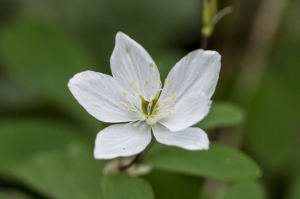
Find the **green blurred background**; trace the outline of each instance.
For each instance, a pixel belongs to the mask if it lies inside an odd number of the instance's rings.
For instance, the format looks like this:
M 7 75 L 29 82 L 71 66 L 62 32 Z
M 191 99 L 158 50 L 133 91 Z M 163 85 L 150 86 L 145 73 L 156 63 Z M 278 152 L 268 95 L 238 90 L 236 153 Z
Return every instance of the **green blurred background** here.
M 93 161 L 92 152 L 95 135 L 106 125 L 89 116 L 73 97 L 67 87 L 68 80 L 77 73 L 86 70 L 92 70 L 110 74 L 109 61 L 114 45 L 116 32 L 122 31 L 142 45 L 150 54 L 157 64 L 163 79 L 174 64 L 189 52 L 198 48 L 201 40 L 201 22 L 202 0 L 154 0 L 150 1 L 140 0 L 62 0 L 41 1 L 37 0 L 0 0 L 0 198 L 56 198 L 60 199 L 97 198 L 98 183 L 105 161 Z M 219 2 L 220 9 L 231 5 L 235 10 L 218 23 L 208 45 L 208 49 L 218 51 L 222 56 L 222 65 L 219 83 L 212 101 L 228 101 L 244 111 L 245 119 L 237 125 L 227 125 L 206 129 L 211 139 L 242 150 L 251 157 L 261 166 L 263 173 L 257 184 L 238 185 L 227 191 L 228 184 L 215 180 L 205 180 L 194 177 L 158 171 L 154 171 L 145 178 L 152 184 L 156 198 L 191 198 L 232 199 L 239 198 L 300 199 L 300 95 L 299 91 L 300 79 L 300 0 L 223 0 Z M 243 193 L 243 188 L 253 186 L 258 190 L 258 196 L 239 195 L 235 192 Z M 206 194 L 198 192 L 201 186 Z

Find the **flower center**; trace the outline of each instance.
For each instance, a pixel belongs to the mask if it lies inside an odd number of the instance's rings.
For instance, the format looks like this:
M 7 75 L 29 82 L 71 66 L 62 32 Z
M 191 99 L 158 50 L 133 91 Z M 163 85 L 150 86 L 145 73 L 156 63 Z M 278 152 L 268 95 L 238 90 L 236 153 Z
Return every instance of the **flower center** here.
M 154 117 L 148 117 L 146 120 L 146 122 L 148 125 L 152 125 L 156 123 L 158 120 L 158 118 Z
M 157 116 L 159 109 L 159 99 L 158 99 L 161 92 L 161 88 L 156 94 L 155 98 L 151 101 L 149 102 L 144 99 L 141 95 L 139 96 L 141 100 L 141 106 L 142 112 L 146 119 L 147 120 L 145 120 L 148 125 L 152 125 L 156 123 L 157 122 L 159 118 Z
M 132 111 L 138 113 L 141 117 L 141 119 L 134 121 L 131 122 L 125 125 L 126 126 L 131 125 L 129 124 L 135 123 L 134 126 L 137 126 L 140 122 L 144 121 L 147 125 L 152 125 L 156 123 L 163 117 L 167 115 L 171 115 L 171 113 L 174 109 L 173 106 L 174 102 L 173 102 L 176 97 L 176 94 L 171 92 L 171 90 L 165 99 L 159 99 L 161 93 L 163 89 L 159 89 L 155 95 L 155 97 L 150 101 L 145 100 L 145 99 L 142 94 L 139 93 L 135 94 L 130 94 L 127 92 L 123 92 L 124 95 L 130 103 L 118 102 L 122 105 L 126 106 L 128 111 Z M 168 85 L 169 81 L 168 79 L 165 80 L 164 89 Z M 132 87 L 135 87 L 135 83 L 133 80 Z M 138 105 L 138 100 L 140 104 L 140 108 Z M 146 81 L 147 85 L 148 81 Z

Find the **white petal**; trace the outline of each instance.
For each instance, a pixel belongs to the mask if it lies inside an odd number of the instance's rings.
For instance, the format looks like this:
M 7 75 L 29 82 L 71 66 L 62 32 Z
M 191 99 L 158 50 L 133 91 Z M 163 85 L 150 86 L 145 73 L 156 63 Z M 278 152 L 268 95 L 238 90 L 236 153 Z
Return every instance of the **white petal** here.
M 191 93 L 183 98 L 175 104 L 174 109 L 170 114 L 165 114 L 165 116 L 158 121 L 172 131 L 178 131 L 187 128 L 203 119 L 207 114 L 209 111 L 211 104 L 211 100 L 205 96 L 206 95 L 202 92 L 199 92 L 195 93 Z
M 120 104 L 119 102 L 127 102 L 125 96 L 124 96 L 120 86 L 118 84 L 111 76 L 91 71 L 87 71 L 76 74 L 69 82 L 68 86 L 70 90 L 79 103 L 85 108 L 87 112 L 96 118 L 101 121 L 108 122 L 124 122 L 136 120 L 140 117 L 139 114 L 131 111 L 127 111 L 125 106 Z
M 145 123 L 141 123 L 137 126 L 131 125 L 125 127 L 125 124 L 119 124 L 110 126 L 99 132 L 95 141 L 94 156 L 97 159 L 109 159 L 121 156 L 129 156 L 137 154 L 144 150 L 151 140 L 151 127 Z
M 156 124 L 151 128 L 153 129 L 153 133 L 157 141 L 163 144 L 169 145 L 172 146 L 177 146 L 185 149 L 192 150 L 207 150 L 209 147 L 209 141 L 207 135 L 204 131 L 199 128 L 194 127 L 175 132 L 170 131 L 169 129 L 164 126 L 160 124 Z
M 178 62 L 172 69 L 169 73 L 167 79 L 169 79 L 169 85 L 165 86 L 160 97 L 164 98 L 171 92 L 176 94 L 178 96 L 178 100 L 183 96 L 189 93 L 194 92 L 203 91 L 210 99 L 213 94 L 219 77 L 219 73 L 221 64 L 220 61 L 221 57 L 217 52 L 213 51 L 204 51 L 199 49 L 190 53 Z
M 110 60 L 111 69 L 113 76 L 126 91 L 132 94 L 139 94 L 143 96 L 145 100 L 149 101 L 154 98 L 156 93 L 160 87 L 160 82 L 159 84 L 160 77 L 159 72 L 154 62 L 150 56 L 143 47 L 123 33 L 119 32 L 116 36 L 116 42 L 115 47 Z M 136 85 L 134 87 L 131 85 L 134 80 Z

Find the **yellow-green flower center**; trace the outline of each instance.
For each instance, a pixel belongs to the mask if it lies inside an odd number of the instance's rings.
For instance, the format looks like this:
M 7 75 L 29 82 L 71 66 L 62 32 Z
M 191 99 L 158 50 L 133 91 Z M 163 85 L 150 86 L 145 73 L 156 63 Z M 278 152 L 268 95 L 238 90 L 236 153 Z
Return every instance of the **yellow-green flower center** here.
M 145 122 L 149 125 L 155 124 L 157 122 L 158 118 L 155 116 L 157 116 L 159 101 L 159 96 L 161 92 L 161 90 L 159 90 L 156 94 L 155 98 L 149 102 L 150 101 L 146 101 L 142 96 L 139 96 L 141 100 L 141 108 L 143 113 L 145 117 Z
M 141 100 L 141 107 L 142 111 L 144 114 L 145 115 L 151 116 L 154 115 L 157 110 L 158 109 L 154 109 L 156 108 L 158 104 L 157 104 L 159 100 L 158 100 L 161 90 L 159 90 L 156 95 L 154 99 L 151 101 L 150 102 L 145 100 L 142 96 L 139 96 Z
M 171 115 L 171 113 L 174 109 L 173 107 L 175 97 L 176 99 L 176 94 L 170 91 L 168 95 L 163 98 L 165 99 L 159 99 L 161 93 L 163 89 L 159 89 L 156 93 L 154 98 L 151 97 L 154 95 L 150 95 L 152 100 L 149 101 L 145 100 L 144 96 L 150 96 L 142 92 L 142 88 L 139 87 L 139 89 L 134 89 L 138 92 L 134 94 L 131 94 L 127 92 L 123 92 L 124 95 L 127 99 L 129 103 L 121 102 L 118 103 L 122 105 L 123 105 L 128 109 L 126 110 L 135 112 L 140 115 L 140 119 L 139 120 L 135 120 L 125 125 L 126 126 L 130 125 L 130 124 L 134 123 L 134 126 L 137 126 L 140 122 L 144 122 L 149 125 L 152 125 L 158 122 L 161 118 L 166 116 L 167 114 Z M 139 98 L 141 104 L 140 108 L 138 105 L 134 105 L 133 101 L 137 102 L 137 98 Z M 136 81 L 132 81 L 131 84 L 132 88 L 134 88 L 138 87 Z M 170 79 L 166 79 L 165 81 L 165 85 L 164 86 L 168 85 Z M 148 81 L 146 81 L 145 84 L 148 85 Z M 135 99 L 132 101 L 129 99 L 131 98 Z M 151 88 L 154 89 L 153 85 Z M 161 86 L 161 82 L 159 81 L 159 82 Z

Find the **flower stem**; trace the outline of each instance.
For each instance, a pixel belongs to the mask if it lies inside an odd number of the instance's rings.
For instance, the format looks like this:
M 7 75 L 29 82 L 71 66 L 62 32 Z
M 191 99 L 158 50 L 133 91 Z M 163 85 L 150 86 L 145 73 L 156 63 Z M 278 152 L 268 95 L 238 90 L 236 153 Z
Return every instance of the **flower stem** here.
M 200 45 L 200 49 L 206 50 L 209 42 L 209 36 L 204 36 L 203 34 L 202 39 Z

